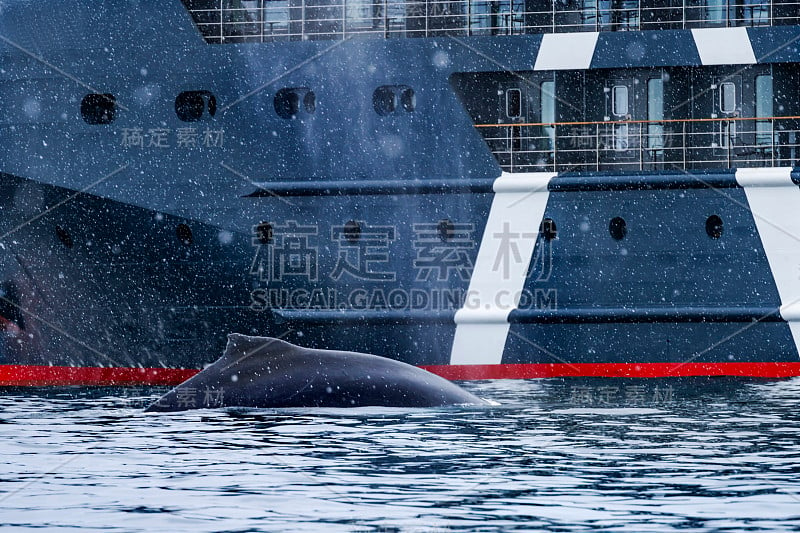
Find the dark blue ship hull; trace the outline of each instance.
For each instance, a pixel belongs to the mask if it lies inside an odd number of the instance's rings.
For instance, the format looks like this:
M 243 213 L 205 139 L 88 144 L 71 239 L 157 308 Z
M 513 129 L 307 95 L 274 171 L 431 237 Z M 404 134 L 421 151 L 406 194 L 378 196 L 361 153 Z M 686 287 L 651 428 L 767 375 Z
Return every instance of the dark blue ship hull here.
M 719 65 L 714 53 L 688 30 L 575 35 L 576 54 L 553 55 L 551 36 L 319 41 L 212 46 L 203 40 L 181 2 L 54 2 L 52 19 L 65 22 L 53 29 L 36 17 L 37 4 L 20 0 L 0 14 L 0 38 L 5 44 L 0 100 L 9 104 L 0 121 L 2 134 L 0 204 L 0 314 L 4 328 L 0 362 L 0 384 L 176 382 L 218 358 L 229 332 L 282 338 L 304 346 L 371 353 L 422 366 L 453 379 L 605 374 L 609 376 L 736 375 L 776 377 L 800 375 L 800 245 L 800 174 L 793 172 L 793 157 L 773 149 L 774 168 L 746 168 L 754 153 L 732 152 L 693 168 L 643 159 L 628 159 L 628 145 L 610 160 L 559 167 L 558 156 L 528 164 L 524 172 L 508 172 L 453 85 L 457 73 Z M 755 66 L 797 62 L 797 47 L 771 48 L 773 41 L 800 38 L 797 25 L 778 28 L 738 28 L 730 37 L 734 56 L 745 38 Z M 80 104 L 86 93 L 114 95 L 114 119 L 108 124 L 90 124 Z M 176 94 L 193 93 L 213 116 L 189 123 L 181 119 Z M 400 108 L 381 116 L 375 87 L 398 91 Z M 282 118 L 279 94 L 290 94 L 291 117 Z

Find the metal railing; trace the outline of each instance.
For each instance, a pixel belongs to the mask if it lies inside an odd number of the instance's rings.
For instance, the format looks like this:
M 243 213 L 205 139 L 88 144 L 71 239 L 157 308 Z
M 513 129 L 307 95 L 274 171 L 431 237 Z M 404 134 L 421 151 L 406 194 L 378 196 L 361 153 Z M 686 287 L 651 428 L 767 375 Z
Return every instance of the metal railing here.
M 201 8 L 189 8 L 198 27 L 209 42 L 265 42 L 289 40 L 340 39 L 350 36 L 379 37 L 422 37 L 440 35 L 501 35 L 538 33 L 672 29 L 710 27 L 788 25 L 800 24 L 800 0 L 744 3 L 739 0 L 723 0 L 720 4 L 697 5 L 697 0 L 663 0 L 674 5 L 657 5 L 643 6 L 641 1 L 623 0 L 616 2 L 600 0 L 539 0 L 535 2 L 520 0 L 372 0 L 368 1 L 350 0 L 207 0 Z
M 706 119 L 650 121 L 622 121 L 503 124 L 484 124 L 476 125 L 503 169 L 509 172 L 587 170 L 633 170 L 686 169 L 748 167 L 797 166 L 800 159 L 800 116 L 786 117 L 746 118 L 739 117 Z

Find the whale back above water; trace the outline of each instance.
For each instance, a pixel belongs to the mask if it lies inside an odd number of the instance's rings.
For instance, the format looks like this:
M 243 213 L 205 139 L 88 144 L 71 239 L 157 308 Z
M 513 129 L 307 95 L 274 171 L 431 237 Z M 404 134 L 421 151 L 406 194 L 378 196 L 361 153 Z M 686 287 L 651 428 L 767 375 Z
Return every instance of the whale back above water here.
M 339 408 L 373 406 L 398 407 L 432 407 L 463 404 L 486 405 L 484 401 L 443 378 L 411 365 L 379 356 L 352 352 L 304 348 L 275 338 L 230 334 L 224 355 L 207 368 L 170 391 L 147 408 L 145 412 L 166 412 L 202 408 L 227 407 L 278 408 L 291 407 L 334 407 Z

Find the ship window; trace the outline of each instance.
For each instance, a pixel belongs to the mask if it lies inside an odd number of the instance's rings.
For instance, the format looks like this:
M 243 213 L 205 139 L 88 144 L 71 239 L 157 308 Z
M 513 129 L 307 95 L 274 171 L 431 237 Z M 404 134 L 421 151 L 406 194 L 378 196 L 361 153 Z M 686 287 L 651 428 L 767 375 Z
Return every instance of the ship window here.
M 626 116 L 628 113 L 628 87 L 624 85 L 617 85 L 612 88 L 612 111 L 615 116 Z
M 316 107 L 316 99 L 314 91 L 308 91 L 305 95 L 303 99 L 303 103 L 305 110 L 310 114 L 314 114 Z
M 343 234 L 345 238 L 348 242 L 353 243 L 357 242 L 360 238 L 361 234 L 361 226 L 358 221 L 350 220 L 344 226 L 343 230 Z
M 539 233 L 545 240 L 549 241 L 554 240 L 557 236 L 557 228 L 555 223 L 553 219 L 549 218 L 542 219 L 539 229 Z
M 552 125 L 555 121 L 555 81 L 547 81 L 541 83 L 540 88 L 541 116 L 541 123 L 550 125 L 543 126 L 543 133 L 546 138 L 547 148 L 550 152 L 554 149 L 555 131 L 555 127 Z
M 184 245 L 188 246 L 192 244 L 193 240 L 193 236 L 191 228 L 187 224 L 181 223 L 176 228 L 176 234 L 180 242 Z
M 661 150 L 664 146 L 664 126 L 662 122 L 664 118 L 663 80 L 659 78 L 648 79 L 648 148 L 654 150 Z
M 522 96 L 521 89 L 507 89 L 505 94 L 506 100 L 506 114 L 508 118 L 519 118 L 522 114 Z
M 774 111 L 773 106 L 773 79 L 771 75 L 760 75 L 755 78 L 756 106 L 756 117 L 761 120 L 756 120 L 756 144 L 761 145 L 772 145 L 772 119 Z
M 724 82 L 720 84 L 720 112 L 729 114 L 734 113 L 736 109 L 736 85 L 732 82 Z
M 217 107 L 216 99 L 213 94 L 207 91 L 184 91 L 177 96 L 175 102 L 175 110 L 178 117 L 181 121 L 188 122 L 192 122 L 201 120 L 206 112 L 211 116 L 215 115 Z
M 722 218 L 715 214 L 708 217 L 706 221 L 705 227 L 707 235 L 712 239 L 716 239 L 720 238 L 723 232 L 723 223 Z
M 303 110 L 309 114 L 313 114 L 316 109 L 316 98 L 315 93 L 306 87 L 298 87 L 294 88 L 284 88 L 279 90 L 276 94 L 273 101 L 275 111 L 281 118 L 290 119 L 297 117 L 301 110 L 301 105 Z
M 410 86 L 402 89 L 400 96 L 400 101 L 402 106 L 405 111 L 409 112 L 413 112 L 416 107 L 416 98 L 414 90 Z
M 256 226 L 254 231 L 257 242 L 253 244 L 270 244 L 273 239 L 273 228 L 271 224 L 267 222 L 261 222 Z
M 615 217 L 610 220 L 609 226 L 609 232 L 613 239 L 618 241 L 624 239 L 627 233 L 627 228 L 626 223 L 624 219 L 620 217 Z
M 373 94 L 373 106 L 377 114 L 384 116 L 394 112 L 397 108 L 398 104 L 398 99 L 396 94 L 392 87 L 388 86 L 383 86 L 376 88 Z
M 90 93 L 85 96 L 82 100 L 80 110 L 82 117 L 86 123 L 93 125 L 106 125 L 112 123 L 116 116 L 116 102 L 115 98 L 112 94 L 104 93 L 106 94 Z

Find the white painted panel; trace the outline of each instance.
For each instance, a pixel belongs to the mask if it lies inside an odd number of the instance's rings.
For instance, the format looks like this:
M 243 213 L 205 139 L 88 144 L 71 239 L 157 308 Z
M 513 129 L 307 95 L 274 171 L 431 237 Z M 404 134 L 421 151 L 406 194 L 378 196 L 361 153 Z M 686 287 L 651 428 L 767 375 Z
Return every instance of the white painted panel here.
M 734 28 L 710 28 L 692 29 L 692 34 L 703 65 L 744 64 L 755 64 L 756 60 L 746 27 L 736 27 Z
M 497 364 L 501 362 L 504 348 L 509 329 L 508 315 L 518 305 L 532 257 L 540 226 L 549 195 L 547 187 L 555 173 L 504 174 L 494 184 L 495 193 L 484 233 L 477 256 L 464 306 L 456 314 L 456 332 L 451 355 L 451 364 Z
M 563 70 L 586 69 L 590 67 L 598 39 L 599 33 L 595 32 L 583 32 L 579 33 L 556 33 L 543 35 L 542 42 L 535 61 L 534 70 Z
M 752 168 L 736 170 L 737 183 L 743 187 L 781 300 L 781 316 L 789 322 L 795 344 L 800 354 L 800 188 L 791 181 L 791 168 L 767 169 Z

